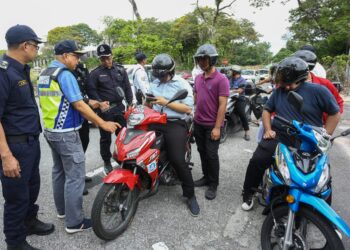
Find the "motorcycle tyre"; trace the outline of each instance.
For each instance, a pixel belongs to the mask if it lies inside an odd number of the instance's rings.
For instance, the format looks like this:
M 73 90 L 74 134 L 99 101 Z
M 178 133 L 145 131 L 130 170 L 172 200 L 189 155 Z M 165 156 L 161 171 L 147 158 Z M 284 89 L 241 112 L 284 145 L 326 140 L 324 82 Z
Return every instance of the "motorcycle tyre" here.
M 303 217 L 312 222 L 322 233 L 327 240 L 329 244 L 329 249 L 345 250 L 343 244 L 341 240 L 335 231 L 333 225 L 326 219 L 321 215 L 309 208 L 304 206 L 300 206 L 298 213 L 297 212 L 298 216 Z M 261 233 L 261 244 L 262 250 L 271 250 L 270 239 L 274 224 L 273 219 L 271 211 L 267 217 L 266 217 L 262 226 Z M 277 221 L 281 216 L 288 216 L 289 207 L 287 205 L 283 205 L 273 209 L 273 213 Z
M 106 196 L 110 191 L 113 187 L 123 185 L 119 183 L 117 184 L 103 184 L 96 196 L 92 207 L 91 216 L 93 230 L 99 238 L 107 241 L 112 240 L 116 238 L 124 232 L 132 221 L 137 209 L 138 203 L 138 198 L 139 190 L 136 186 L 131 192 L 131 207 L 128 214 L 127 213 L 126 218 L 122 223 L 124 224 L 116 230 L 105 230 L 102 225 L 100 218 L 100 216 Z

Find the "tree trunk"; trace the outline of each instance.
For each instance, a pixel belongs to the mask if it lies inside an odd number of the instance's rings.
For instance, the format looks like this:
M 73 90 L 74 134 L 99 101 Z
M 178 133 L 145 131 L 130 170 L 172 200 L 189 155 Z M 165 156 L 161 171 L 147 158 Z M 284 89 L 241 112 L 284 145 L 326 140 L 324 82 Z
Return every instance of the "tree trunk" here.
M 138 10 L 135 0 L 129 0 L 130 4 L 131 3 L 133 10 L 133 12 L 134 14 L 138 21 L 139 20 L 140 22 L 141 18 L 141 17 L 138 11 Z

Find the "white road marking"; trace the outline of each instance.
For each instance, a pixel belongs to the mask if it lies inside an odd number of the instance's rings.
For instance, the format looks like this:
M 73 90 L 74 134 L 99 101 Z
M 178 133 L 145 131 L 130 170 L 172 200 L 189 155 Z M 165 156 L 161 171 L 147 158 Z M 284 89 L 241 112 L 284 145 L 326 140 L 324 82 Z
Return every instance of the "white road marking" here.
M 99 168 L 93 170 L 86 173 L 86 176 L 92 178 L 95 176 L 100 175 L 103 171 L 104 168 L 103 167 L 99 167 Z M 116 162 L 112 162 L 111 164 L 113 168 L 117 167 L 118 165 Z
M 159 242 L 152 245 L 153 250 L 169 250 L 169 249 L 164 242 Z

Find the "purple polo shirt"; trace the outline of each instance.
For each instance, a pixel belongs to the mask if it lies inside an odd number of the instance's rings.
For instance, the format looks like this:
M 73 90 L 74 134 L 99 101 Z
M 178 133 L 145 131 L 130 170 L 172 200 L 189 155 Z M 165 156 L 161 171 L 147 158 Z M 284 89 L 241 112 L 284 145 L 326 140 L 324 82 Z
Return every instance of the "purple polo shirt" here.
M 217 115 L 219 106 L 219 96 L 228 97 L 230 87 L 228 79 L 222 74 L 216 70 L 211 76 L 205 79 L 204 73 L 199 75 L 195 78 L 194 92 L 196 93 L 196 107 L 194 119 L 195 122 L 201 125 L 208 126 L 214 126 L 216 122 Z

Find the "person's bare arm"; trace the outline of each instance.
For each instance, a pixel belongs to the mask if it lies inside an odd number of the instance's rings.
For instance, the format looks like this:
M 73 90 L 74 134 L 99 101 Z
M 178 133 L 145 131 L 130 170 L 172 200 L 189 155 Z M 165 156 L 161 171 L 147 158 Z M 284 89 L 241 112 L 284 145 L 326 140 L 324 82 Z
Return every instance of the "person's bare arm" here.
M 221 126 L 222 124 L 225 118 L 225 117 L 227 102 L 228 97 L 223 96 L 219 96 L 219 103 L 218 114 L 216 120 L 215 126 L 212 130 L 211 135 L 211 139 L 214 140 L 219 140 L 221 131 L 220 132 Z
M 102 119 L 97 115 L 93 111 L 83 100 L 79 100 L 79 101 L 72 103 L 73 107 L 78 111 L 88 120 L 92 122 L 103 129 L 104 130 L 113 134 L 118 127 L 120 128 L 122 126 L 118 123 L 114 122 L 105 121 Z
M 3 172 L 6 177 L 10 177 L 14 178 L 16 177 L 20 177 L 20 171 L 21 171 L 19 163 L 17 159 L 13 156 L 11 151 L 8 145 L 3 127 L 2 126 L 1 121 L 0 124 L 0 153 L 2 164 Z
M 271 113 L 269 111 L 265 110 L 263 110 L 262 116 L 262 120 L 265 132 L 263 138 L 266 139 L 274 139 L 276 135 L 275 131 L 272 130 L 271 123 Z
M 336 128 L 336 127 L 340 120 L 341 114 L 340 116 L 340 112 L 339 112 L 334 115 L 328 115 L 326 122 L 325 127 L 326 130 L 329 135 L 332 135 L 334 131 Z

